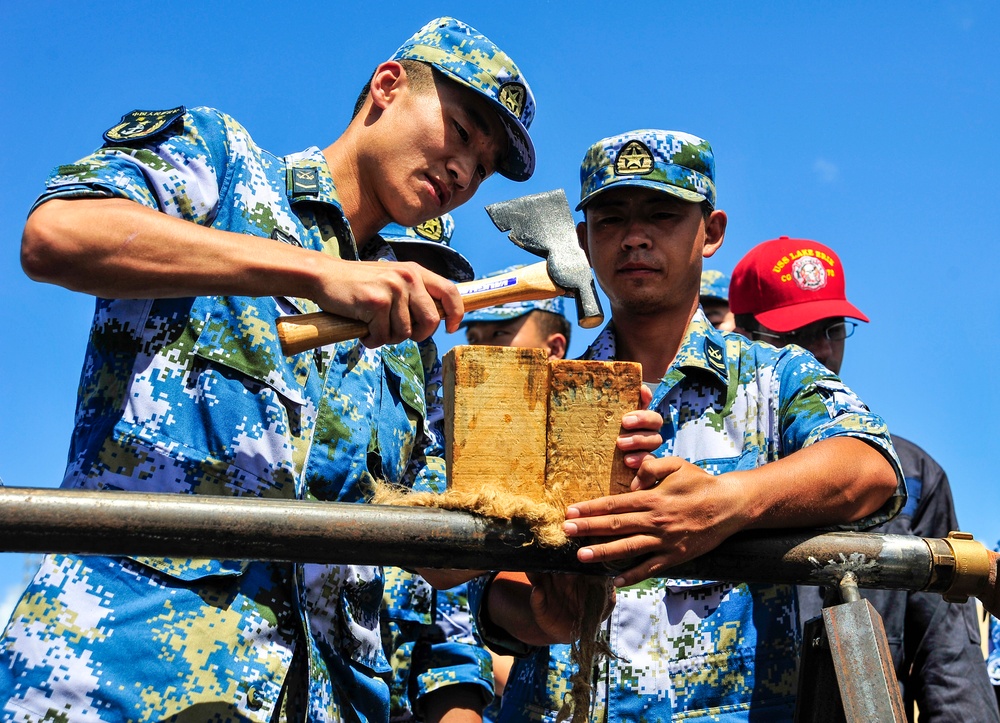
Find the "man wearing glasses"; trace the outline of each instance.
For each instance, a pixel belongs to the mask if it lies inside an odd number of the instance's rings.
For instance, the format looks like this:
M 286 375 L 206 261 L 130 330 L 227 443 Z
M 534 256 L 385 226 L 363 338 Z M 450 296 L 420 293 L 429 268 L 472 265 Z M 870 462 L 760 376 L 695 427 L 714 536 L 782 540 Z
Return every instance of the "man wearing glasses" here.
M 807 349 L 831 371 L 839 375 L 846 341 L 858 326 L 852 319 L 868 322 L 869 318 L 846 299 L 844 269 L 838 256 L 828 247 L 813 241 L 782 237 L 756 245 L 735 267 L 729 289 L 729 302 L 735 317 L 737 333 L 780 347 L 795 343 Z M 998 715 L 982 654 L 974 600 L 961 605 L 947 603 L 936 593 L 872 590 L 863 593 L 882 616 L 896 671 L 909 712 L 915 702 L 920 711 L 920 721 L 998 721 Z M 926 537 L 946 537 L 950 530 L 960 530 L 946 473 L 923 449 L 894 434 L 892 441 L 900 459 L 908 494 L 907 503 L 898 516 L 872 531 Z M 823 602 L 819 587 L 799 588 L 800 616 L 803 622 L 819 614 Z

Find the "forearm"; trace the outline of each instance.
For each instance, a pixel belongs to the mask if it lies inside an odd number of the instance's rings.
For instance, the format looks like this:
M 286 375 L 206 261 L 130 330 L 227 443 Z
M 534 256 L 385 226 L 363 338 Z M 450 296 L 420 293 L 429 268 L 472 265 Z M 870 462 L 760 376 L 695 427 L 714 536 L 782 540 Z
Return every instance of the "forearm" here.
M 282 295 L 312 298 L 322 266 L 337 259 L 269 239 L 213 229 L 167 215 L 126 199 L 54 199 L 39 206 L 27 220 L 22 240 L 21 263 L 29 277 L 105 298 L 159 298 L 222 294 L 251 296 Z
M 840 437 L 823 440 L 784 458 L 753 470 L 730 473 L 724 476 L 733 490 L 735 505 L 733 509 L 742 529 L 816 527 L 853 522 L 877 511 L 896 490 L 897 482 L 894 468 L 878 450 L 858 438 Z
M 491 582 L 486 596 L 483 601 L 488 616 L 494 625 L 502 629 L 517 639 L 529 645 L 548 645 L 548 638 L 536 622 L 531 610 L 530 599 L 532 586 L 526 574 L 517 572 L 499 572 Z
M 484 706 L 483 693 L 479 687 L 466 684 L 457 684 L 438 689 L 426 695 L 422 701 L 423 720 L 429 723 L 481 723 Z

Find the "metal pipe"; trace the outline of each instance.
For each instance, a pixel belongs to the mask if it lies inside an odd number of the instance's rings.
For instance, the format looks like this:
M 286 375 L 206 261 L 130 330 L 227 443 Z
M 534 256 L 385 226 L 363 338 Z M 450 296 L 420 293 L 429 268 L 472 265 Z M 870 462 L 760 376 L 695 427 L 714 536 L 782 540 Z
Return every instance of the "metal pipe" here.
M 205 557 L 457 569 L 494 569 L 609 574 L 615 570 L 576 561 L 577 542 L 556 549 L 537 546 L 526 524 L 501 522 L 463 512 L 364 504 L 108 491 L 0 487 L 0 551 L 171 557 Z M 669 569 L 669 577 L 737 582 L 837 585 L 848 571 L 856 578 L 858 587 L 933 591 L 959 602 L 975 594 L 994 615 L 1000 610 L 996 554 L 959 532 L 944 540 L 908 536 L 847 532 L 783 531 L 735 535 L 707 555 Z
M 529 571 L 603 572 L 576 560 L 576 545 L 555 549 L 539 548 L 526 524 L 503 523 L 464 512 L 364 504 L 71 489 L 38 489 L 1 487 L 0 492 L 0 550 L 10 552 L 220 558 L 460 569 L 491 569 L 497 567 Z

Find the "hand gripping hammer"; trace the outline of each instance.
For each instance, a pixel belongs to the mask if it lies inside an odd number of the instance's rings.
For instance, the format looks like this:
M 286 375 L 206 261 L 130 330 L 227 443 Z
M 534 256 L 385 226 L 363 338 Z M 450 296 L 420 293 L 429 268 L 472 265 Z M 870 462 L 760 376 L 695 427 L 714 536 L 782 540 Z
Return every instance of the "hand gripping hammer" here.
M 547 260 L 520 268 L 508 274 L 457 284 L 466 311 L 517 301 L 540 300 L 565 295 L 576 300 L 579 326 L 592 328 L 602 324 L 604 317 L 589 264 L 579 244 L 565 192 L 560 189 L 492 204 L 485 209 L 495 225 L 517 245 Z M 285 353 L 290 355 L 328 344 L 361 337 L 367 335 L 367 325 L 363 322 L 324 312 L 280 317 L 277 322 L 278 335 Z

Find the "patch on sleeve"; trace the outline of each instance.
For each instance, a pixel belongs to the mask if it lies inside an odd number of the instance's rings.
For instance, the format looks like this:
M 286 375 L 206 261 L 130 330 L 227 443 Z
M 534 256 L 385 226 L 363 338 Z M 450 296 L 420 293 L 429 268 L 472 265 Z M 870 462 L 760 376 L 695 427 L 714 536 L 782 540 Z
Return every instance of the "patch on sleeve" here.
M 135 110 L 123 116 L 120 122 L 109 129 L 103 135 L 104 139 L 110 143 L 130 142 L 147 139 L 154 136 L 164 130 L 183 115 L 186 110 L 184 105 L 166 110 Z

